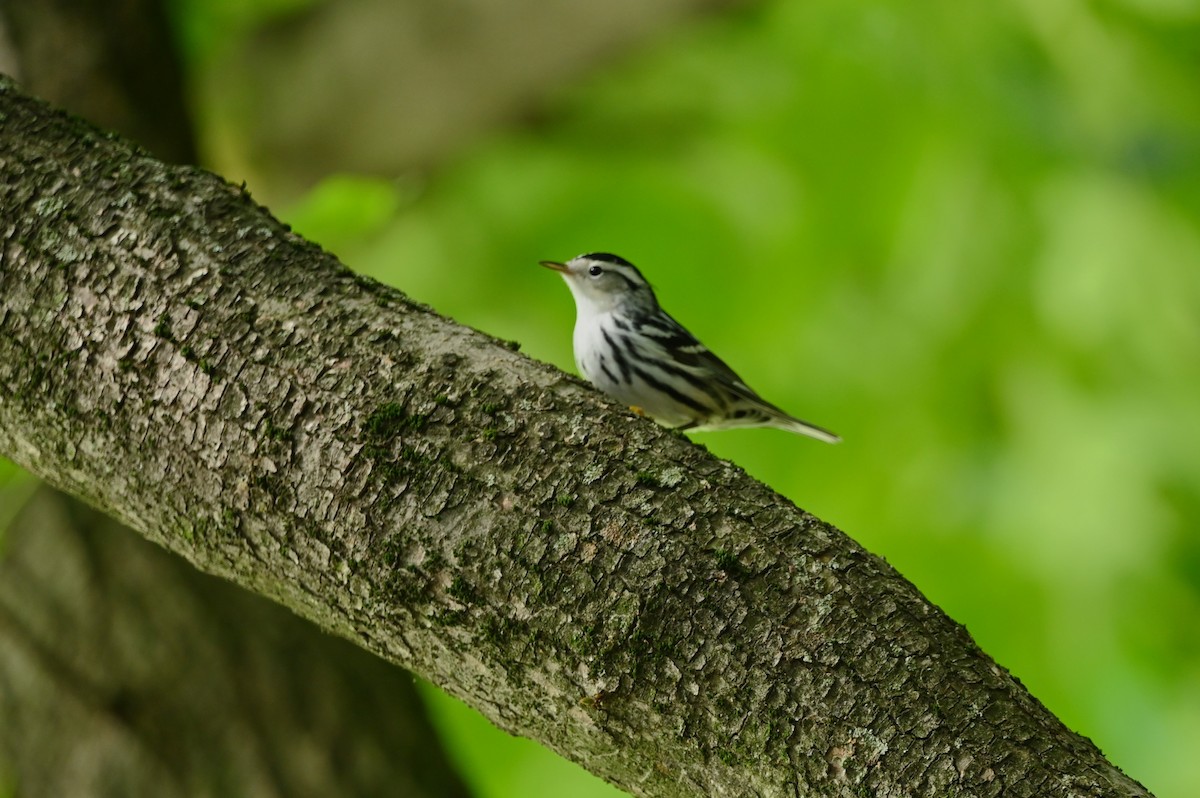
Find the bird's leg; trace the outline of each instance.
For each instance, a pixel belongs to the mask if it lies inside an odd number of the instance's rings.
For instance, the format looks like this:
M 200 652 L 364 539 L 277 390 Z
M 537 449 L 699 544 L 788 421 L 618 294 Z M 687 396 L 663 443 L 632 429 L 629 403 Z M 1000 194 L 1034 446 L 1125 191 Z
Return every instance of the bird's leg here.
M 694 420 L 684 424 L 670 428 L 674 431 L 679 432 L 683 432 L 689 430 L 698 426 L 700 422 Z
M 636 415 L 644 418 L 648 416 L 643 409 L 639 407 L 635 406 L 630 406 L 630 411 Z

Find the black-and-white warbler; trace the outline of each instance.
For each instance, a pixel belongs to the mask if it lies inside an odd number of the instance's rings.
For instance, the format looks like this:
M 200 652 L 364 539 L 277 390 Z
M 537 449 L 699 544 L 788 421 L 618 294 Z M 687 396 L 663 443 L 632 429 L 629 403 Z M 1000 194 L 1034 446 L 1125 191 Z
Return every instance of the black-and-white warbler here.
M 665 426 L 686 430 L 710 430 L 740 427 L 774 427 L 832 443 L 841 439 L 831 432 L 791 416 L 758 396 L 735 372 L 661 308 L 652 289 L 636 267 L 625 259 L 609 253 L 588 253 L 565 262 L 541 261 L 543 266 L 560 272 L 574 296 L 577 314 L 572 343 L 577 367 L 584 377 L 604 393 L 643 412 Z

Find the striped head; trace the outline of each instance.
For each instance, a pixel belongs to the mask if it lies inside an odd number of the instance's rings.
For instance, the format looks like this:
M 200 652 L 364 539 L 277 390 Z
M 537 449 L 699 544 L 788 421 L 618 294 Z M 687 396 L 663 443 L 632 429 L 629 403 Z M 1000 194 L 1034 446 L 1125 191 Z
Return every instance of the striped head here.
M 588 253 L 576 257 L 564 263 L 552 261 L 540 261 L 541 265 L 560 272 L 572 293 L 580 316 L 590 316 L 616 310 L 640 312 L 652 312 L 659 307 L 651 287 L 635 266 L 621 257 L 608 253 Z

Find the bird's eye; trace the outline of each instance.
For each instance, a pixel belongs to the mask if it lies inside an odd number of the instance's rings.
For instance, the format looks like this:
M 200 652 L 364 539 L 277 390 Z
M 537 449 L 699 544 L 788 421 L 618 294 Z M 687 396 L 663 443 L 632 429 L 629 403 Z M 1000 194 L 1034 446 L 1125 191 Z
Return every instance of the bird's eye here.
M 601 267 L 597 265 L 594 265 L 589 268 L 588 273 L 592 276 L 599 276 L 603 271 Z

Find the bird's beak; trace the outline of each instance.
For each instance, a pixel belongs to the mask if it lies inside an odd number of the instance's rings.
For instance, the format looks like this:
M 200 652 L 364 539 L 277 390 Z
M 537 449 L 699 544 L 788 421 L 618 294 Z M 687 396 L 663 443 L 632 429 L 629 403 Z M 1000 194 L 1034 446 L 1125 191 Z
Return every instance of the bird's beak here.
M 565 274 L 569 272 L 568 266 L 566 264 L 558 262 L 546 260 L 543 260 L 538 263 L 545 267 Z

